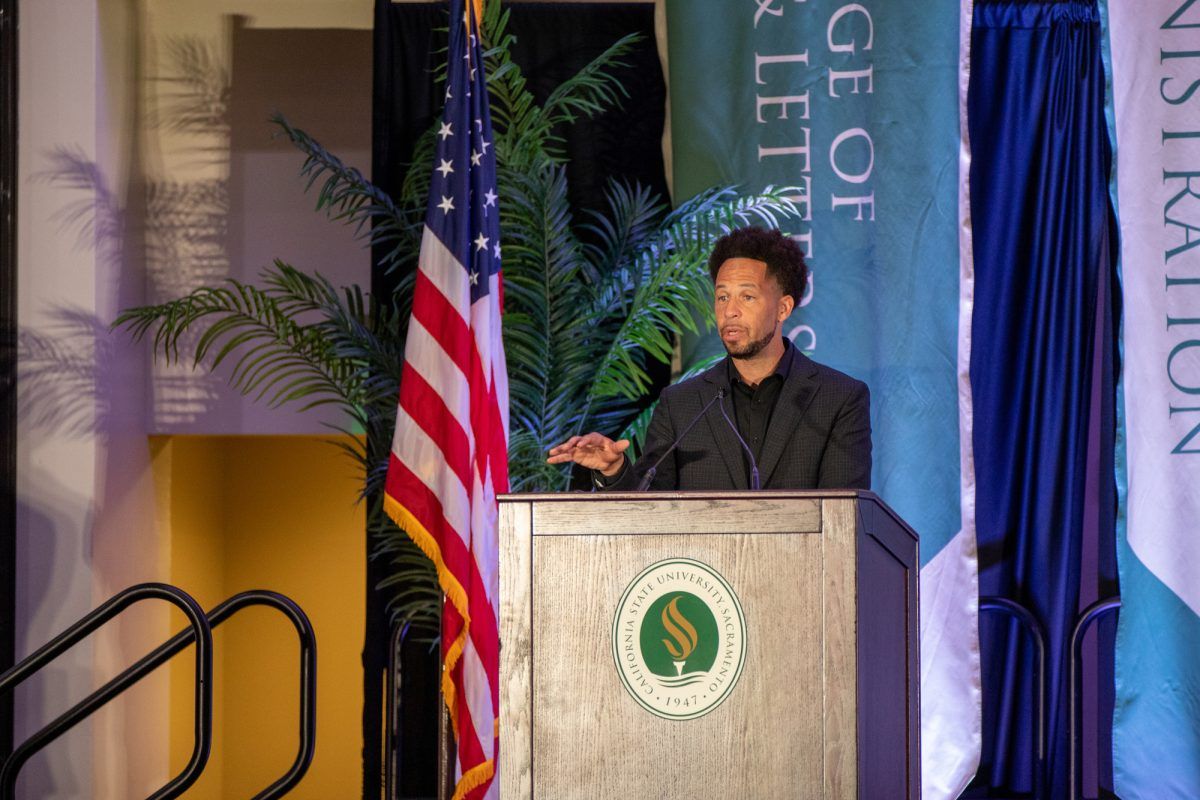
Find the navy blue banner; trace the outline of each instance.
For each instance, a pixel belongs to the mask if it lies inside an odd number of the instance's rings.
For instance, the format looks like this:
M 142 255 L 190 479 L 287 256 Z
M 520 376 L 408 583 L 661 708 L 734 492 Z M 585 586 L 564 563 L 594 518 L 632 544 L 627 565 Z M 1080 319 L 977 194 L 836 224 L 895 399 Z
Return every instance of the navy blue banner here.
M 983 773 L 996 785 L 1029 792 L 1044 779 L 1048 797 L 1068 796 L 1067 647 L 1080 602 L 1080 564 L 1086 512 L 1099 507 L 1102 548 L 1113 551 L 1115 484 L 1112 476 L 1115 321 L 1105 308 L 1115 277 L 1115 222 L 1107 194 L 1111 156 L 1104 113 L 1105 88 L 1099 15 L 1093 1 L 1031 3 L 1008 0 L 975 6 L 968 119 L 972 153 L 971 208 L 974 222 L 975 294 L 970 372 L 975 418 L 976 517 L 981 595 L 998 595 L 1018 601 L 1038 614 L 1047 629 L 1049 702 L 1047 764 L 1043 775 L 1035 769 L 1036 697 L 1032 642 L 1010 625 L 981 628 L 984 683 Z M 1088 499 L 1089 481 L 1098 487 L 1099 499 Z

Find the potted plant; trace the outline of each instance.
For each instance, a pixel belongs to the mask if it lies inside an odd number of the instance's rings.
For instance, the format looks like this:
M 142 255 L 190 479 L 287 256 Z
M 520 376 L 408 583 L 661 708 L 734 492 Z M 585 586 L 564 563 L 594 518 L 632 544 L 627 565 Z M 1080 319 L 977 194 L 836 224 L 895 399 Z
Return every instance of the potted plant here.
M 783 188 L 746 196 L 729 187 L 710 190 L 672 209 L 645 188 L 614 181 L 607 186 L 604 209 L 578 220 L 569 205 L 561 131 L 580 116 L 604 113 L 624 92 L 613 71 L 637 39 L 625 36 L 537 105 L 511 55 L 506 12 L 493 2 L 482 24 L 498 166 L 505 298 L 503 336 L 509 368 L 510 412 L 509 472 L 512 491 L 555 491 L 569 486 L 569 470 L 544 463 L 547 448 L 586 430 L 622 431 L 637 443 L 645 429 L 652 383 L 646 364 L 671 361 L 677 335 L 711 321 L 711 284 L 705 261 L 715 239 L 732 227 L 753 222 L 773 226 L 797 212 Z M 272 122 L 306 157 L 301 170 L 321 209 L 334 221 L 356 227 L 365 245 L 383 250 L 382 267 L 409 275 L 393 298 L 372 297 L 359 286 L 337 288 L 321 276 L 278 261 L 263 271 L 259 286 L 233 281 L 199 288 L 177 299 L 127 310 L 113 323 L 138 338 L 151 337 L 157 357 L 173 362 L 183 355 L 225 371 L 230 386 L 267 404 L 303 410 L 330 403 L 344 410 L 346 422 L 337 429 L 355 436 L 333 441 L 359 464 L 373 555 L 387 559 L 391 614 L 432 637 L 437 635 L 441 601 L 433 565 L 382 510 L 382 489 L 394 424 L 411 290 L 411 267 L 419 247 L 433 148 L 433 130 L 421 139 L 398 197 L 391 197 L 279 115 Z

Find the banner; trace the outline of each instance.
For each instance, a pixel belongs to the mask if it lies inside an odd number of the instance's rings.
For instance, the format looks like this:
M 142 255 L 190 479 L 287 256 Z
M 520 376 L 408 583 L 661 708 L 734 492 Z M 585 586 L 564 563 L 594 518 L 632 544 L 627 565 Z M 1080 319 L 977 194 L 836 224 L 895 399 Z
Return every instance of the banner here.
M 807 255 L 812 273 L 808 290 L 784 333 L 815 359 L 867 382 L 871 388 L 874 453 L 873 489 L 920 533 L 921 541 L 923 787 L 926 800 L 957 797 L 978 764 L 980 729 L 975 542 L 971 516 L 969 348 L 970 244 L 964 181 L 967 148 L 960 134 L 960 100 L 966 86 L 958 0 L 933 0 L 919 9 L 903 3 L 770 0 L 735 5 L 722 0 L 666 0 L 674 199 L 678 202 L 712 185 L 739 184 L 752 192 L 768 185 L 795 186 L 803 219 L 790 230 Z M 714 335 L 686 346 L 685 364 L 721 348 Z
M 1200 798 L 1200 311 L 1200 96 L 1199 8 L 1193 0 L 1152 0 L 1140 3 L 1107 3 L 1117 168 L 1114 188 L 1119 216 L 1124 297 L 1124 352 L 1125 524 L 1117 539 L 1122 603 L 1117 638 L 1114 728 L 1114 789 L 1124 800 Z

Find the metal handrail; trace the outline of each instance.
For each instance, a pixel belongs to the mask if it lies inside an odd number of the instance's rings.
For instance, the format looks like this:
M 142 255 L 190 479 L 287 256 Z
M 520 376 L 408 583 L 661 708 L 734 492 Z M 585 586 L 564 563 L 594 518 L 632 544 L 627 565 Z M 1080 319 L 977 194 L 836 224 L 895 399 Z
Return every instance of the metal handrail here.
M 295 626 L 300 644 L 300 688 L 299 721 L 300 736 L 298 752 L 290 768 L 284 775 L 254 796 L 251 800 L 271 800 L 281 797 L 298 783 L 310 766 L 315 750 L 316 712 L 316 649 L 315 634 L 308 618 L 301 608 L 289 598 L 279 593 L 263 590 L 251 590 L 234 595 L 213 608 L 207 615 L 210 626 L 215 628 L 243 609 L 252 606 L 267 606 L 280 611 Z M 128 688 L 191 644 L 195 638 L 194 630 L 186 628 L 113 679 L 101 689 L 115 695 Z
M 1007 598 L 996 596 L 980 596 L 979 601 L 979 610 L 998 611 L 1008 615 L 1023 625 L 1031 636 L 1035 644 L 1037 672 L 1037 720 L 1036 733 L 1037 749 L 1034 767 L 1034 798 L 1044 798 L 1044 789 L 1046 758 L 1046 715 L 1047 691 L 1046 684 L 1047 672 L 1045 635 L 1044 627 L 1034 613 L 1021 604 Z
M 398 800 L 400 792 L 400 772 L 399 735 L 402 674 L 402 649 L 404 641 L 412 629 L 409 623 L 393 626 L 389 641 L 385 709 L 387 728 L 385 739 L 384 784 L 384 800 Z M 438 694 L 439 704 L 437 735 L 438 739 L 438 753 L 436 797 L 440 800 L 447 800 L 453 792 L 454 749 L 455 745 L 448 713 L 439 688 Z
M 142 583 L 122 591 L 83 617 L 45 645 L 0 676 L 0 694 L 9 691 L 133 604 L 148 599 L 165 600 L 179 607 L 189 621 L 191 638 L 196 641 L 195 690 L 195 737 L 192 755 L 184 769 L 164 786 L 149 796 L 148 800 L 168 800 L 179 796 L 198 778 L 208 760 L 211 748 L 212 720 L 212 643 L 211 626 L 201 607 L 189 594 L 173 586 L 159 583 Z M 13 751 L 0 768 L 0 800 L 12 800 L 19 771 L 28 759 L 79 723 L 127 687 L 114 688 L 113 681 L 94 692 L 35 733 Z
M 1120 596 L 1098 601 L 1089 606 L 1079 617 L 1074 628 L 1071 639 L 1069 676 L 1069 800 L 1075 800 L 1082 795 L 1080 762 L 1079 721 L 1079 690 L 1083 680 L 1080 674 L 1083 639 L 1090 627 L 1103 615 L 1119 610 L 1121 606 Z
M 400 765 L 399 754 L 400 696 L 402 678 L 401 671 L 401 650 L 409 628 L 408 624 L 393 626 L 388 645 L 388 665 L 385 688 L 385 713 L 386 725 L 384 750 L 385 754 L 384 771 L 384 800 L 399 800 L 399 773 Z
M 266 606 L 280 611 L 296 628 L 300 646 L 299 749 L 289 771 L 254 796 L 252 800 L 275 800 L 294 788 L 308 770 L 315 752 L 316 714 L 316 641 L 311 622 L 298 604 L 282 594 L 264 590 L 244 591 L 215 606 L 207 615 L 187 592 L 165 584 L 140 584 L 118 594 L 0 677 L 0 694 L 9 690 L 137 600 L 152 598 L 167 599 L 179 606 L 189 618 L 190 626 L 129 667 L 37 733 L 18 748 L 3 766 L 0 800 L 12 800 L 18 771 L 28 758 L 193 643 L 197 641 L 197 744 L 191 761 L 182 773 L 148 799 L 165 800 L 179 796 L 198 778 L 207 761 L 211 745 L 212 639 L 211 630 L 249 606 Z
M 300 647 L 299 745 L 296 757 L 286 773 L 255 796 L 252 800 L 272 800 L 286 794 L 299 782 L 309 769 L 315 753 L 316 735 L 316 675 L 317 661 L 315 633 L 309 619 L 299 605 L 284 595 L 264 590 L 253 590 L 239 593 L 210 612 L 210 622 L 215 627 L 242 608 L 257 605 L 274 608 L 286 616 L 296 629 Z M 218 616 L 224 610 L 224 616 Z

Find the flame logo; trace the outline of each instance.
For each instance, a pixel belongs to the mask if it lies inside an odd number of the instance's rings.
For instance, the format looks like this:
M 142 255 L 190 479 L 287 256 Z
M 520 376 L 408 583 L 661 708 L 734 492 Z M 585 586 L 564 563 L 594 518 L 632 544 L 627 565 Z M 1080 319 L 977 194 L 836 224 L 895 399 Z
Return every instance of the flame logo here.
M 679 595 L 670 601 L 663 609 L 661 617 L 663 625 L 668 634 L 675 640 L 674 642 L 664 639 L 662 641 L 667 650 L 676 661 L 685 661 L 694 650 L 699 640 L 699 636 L 695 628 L 678 609 Z

